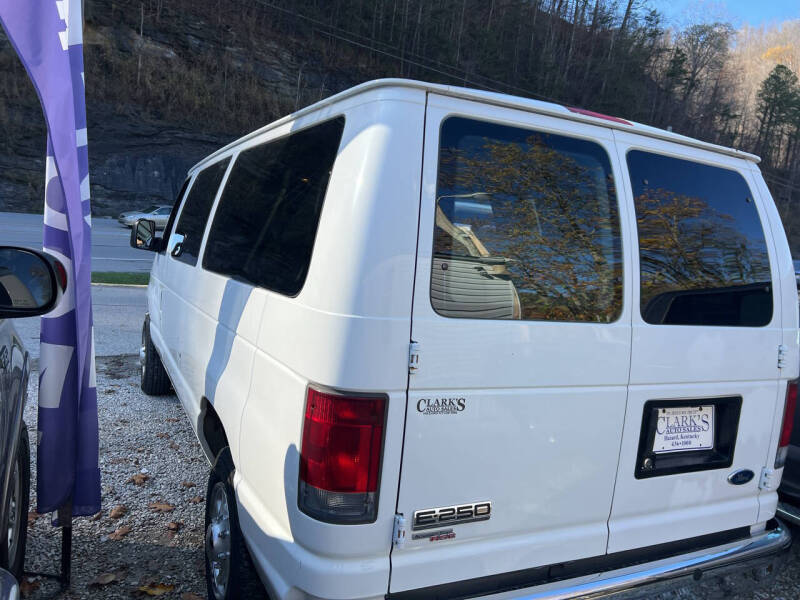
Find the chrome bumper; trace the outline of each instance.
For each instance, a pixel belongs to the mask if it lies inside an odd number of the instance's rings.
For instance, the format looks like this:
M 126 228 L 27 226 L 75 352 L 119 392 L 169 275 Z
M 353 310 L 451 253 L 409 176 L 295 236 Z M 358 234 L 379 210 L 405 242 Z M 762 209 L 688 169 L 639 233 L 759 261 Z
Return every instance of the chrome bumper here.
M 799 508 L 792 504 L 783 502 L 779 502 L 776 513 L 777 516 L 783 520 L 797 526 L 800 526 L 800 508 Z
M 681 585 L 683 579 L 699 580 L 706 576 L 723 575 L 732 571 L 740 572 L 749 569 L 754 569 L 756 578 L 760 575 L 758 569 L 771 573 L 777 557 L 789 549 L 793 539 L 787 527 L 779 522 L 777 528 L 757 533 L 746 539 L 662 560 L 539 587 L 535 592 L 526 594 L 525 590 L 482 597 L 486 600 L 562 600 L 578 598 L 636 597 L 638 592 L 654 595 L 664 589 Z
M 20 597 L 18 584 L 14 576 L 4 569 L 0 569 L 0 600 L 19 600 Z

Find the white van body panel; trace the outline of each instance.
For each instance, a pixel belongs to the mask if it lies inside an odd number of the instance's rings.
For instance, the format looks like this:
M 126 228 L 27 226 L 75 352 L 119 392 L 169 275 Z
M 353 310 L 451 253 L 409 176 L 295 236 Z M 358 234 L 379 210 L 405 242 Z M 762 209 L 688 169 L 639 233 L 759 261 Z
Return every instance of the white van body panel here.
M 385 594 L 388 585 L 390 540 L 393 527 L 402 441 L 402 427 L 386 428 L 377 522 L 345 527 L 318 522 L 299 511 L 297 504 L 298 467 L 306 389 L 310 382 L 345 390 L 388 394 L 387 423 L 402 423 L 406 404 L 407 364 L 419 192 L 419 150 L 424 118 L 424 93 L 405 92 L 387 101 L 375 93 L 343 104 L 334 114 L 344 114 L 346 121 L 340 152 L 330 180 L 305 287 L 295 299 L 268 292 L 259 331 L 249 398 L 242 416 L 239 494 L 244 523 L 252 524 L 245 534 L 259 543 L 253 545 L 280 566 L 279 574 L 296 573 L 286 586 L 301 586 L 305 592 L 321 597 L 360 598 Z M 416 155 L 418 160 L 397 160 Z
M 734 486 L 726 481 L 729 474 L 745 468 L 759 474 L 770 452 L 776 451 L 764 429 L 764 414 L 775 415 L 779 396 L 777 353 L 782 337 L 781 327 L 782 303 L 776 286 L 772 322 L 765 327 L 731 327 L 652 325 L 645 322 L 638 308 L 640 301 L 640 277 L 638 241 L 633 235 L 633 303 L 637 308 L 633 313 L 632 357 L 627 412 L 613 507 L 609 524 L 609 553 L 703 535 L 756 523 L 759 516 L 759 490 L 757 477 L 746 485 Z M 741 395 L 743 400 L 733 463 L 729 468 L 636 480 L 634 474 L 644 403 L 654 399 L 699 399 Z M 621 162 L 630 150 L 642 150 L 729 169 L 738 172 L 751 188 L 768 244 L 773 282 L 780 283 L 780 273 L 767 217 L 760 195 L 754 190 L 747 161 L 659 140 L 653 140 L 625 132 L 614 131 Z M 631 185 L 628 169 L 623 169 L 626 193 L 630 195 Z M 635 215 L 630 223 L 630 230 L 636 232 Z
M 609 156 L 615 175 L 619 177 L 611 129 L 437 95 L 430 93 L 427 114 L 417 272 L 411 337 L 419 344 L 420 364 L 410 381 L 398 512 L 410 517 L 415 510 L 473 502 L 492 501 L 492 519 L 457 527 L 457 538 L 451 543 L 430 543 L 427 538 L 407 541 L 405 547 L 392 553 L 392 592 L 510 571 L 604 554 L 623 424 L 630 357 L 630 282 L 624 282 L 622 313 L 615 323 L 605 324 L 451 318 L 435 313 L 430 297 L 435 204 L 440 126 L 448 116 L 459 115 L 586 139 L 601 144 Z M 456 415 L 425 415 L 416 409 L 421 398 L 464 397 L 467 408 Z
M 151 337 L 198 437 L 203 441 L 203 418 L 212 409 L 223 425 L 236 469 L 234 482 L 242 531 L 263 581 L 275 598 L 363 599 L 586 558 L 764 523 L 775 515 L 776 491 L 758 489 L 761 470 L 774 464 L 787 380 L 797 377 L 800 352 L 794 271 L 780 219 L 753 156 L 647 127 L 573 112 L 564 107 L 492 93 L 397 80 L 366 83 L 264 127 L 209 156 L 190 170 L 190 178 L 218 160 L 231 159 L 207 221 L 211 224 L 227 178 L 240 152 L 341 115 L 345 118 L 343 137 L 328 185 L 305 285 L 294 298 L 207 271 L 202 266 L 208 226 L 194 267 L 176 260 L 169 253 L 156 255 L 148 295 Z M 623 254 L 622 309 L 612 323 L 464 319 L 441 316 L 432 308 L 430 291 L 440 125 L 451 114 L 592 141 L 607 152 L 617 194 Z M 751 187 L 769 247 L 775 305 L 771 324 L 761 328 L 654 326 L 640 316 L 638 238 L 626 152 L 633 147 L 737 170 Z M 340 526 L 312 519 L 298 508 L 299 458 L 308 385 L 350 392 L 381 394 L 388 398 L 376 519 L 373 523 Z M 732 467 L 644 479 L 633 478 L 644 402 L 657 398 L 713 398 L 730 395 L 744 398 Z M 457 538 L 438 542 L 413 538 L 409 526 L 404 544 L 392 547 L 396 513 L 409 521 L 415 510 L 483 501 L 493 502 L 491 520 L 455 526 Z M 421 398 L 462 397 L 467 407 L 457 415 L 422 415 L 416 408 Z M 727 475 L 745 467 L 755 472 L 755 479 L 742 487 L 729 485 Z M 419 365 L 409 376 L 409 344 L 418 343 Z M 777 368 L 778 345 L 785 346 L 786 368 Z M 557 589 L 553 583 L 535 590 Z

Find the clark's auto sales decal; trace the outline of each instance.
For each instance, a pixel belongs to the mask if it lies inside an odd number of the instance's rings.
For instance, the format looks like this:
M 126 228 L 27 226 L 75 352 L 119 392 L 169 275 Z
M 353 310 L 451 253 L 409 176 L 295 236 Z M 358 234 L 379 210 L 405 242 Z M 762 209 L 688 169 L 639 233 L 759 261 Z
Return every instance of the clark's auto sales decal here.
M 416 408 L 418 412 L 424 415 L 456 415 L 466 409 L 466 398 L 462 397 L 451 397 L 447 398 L 422 398 L 417 401 Z

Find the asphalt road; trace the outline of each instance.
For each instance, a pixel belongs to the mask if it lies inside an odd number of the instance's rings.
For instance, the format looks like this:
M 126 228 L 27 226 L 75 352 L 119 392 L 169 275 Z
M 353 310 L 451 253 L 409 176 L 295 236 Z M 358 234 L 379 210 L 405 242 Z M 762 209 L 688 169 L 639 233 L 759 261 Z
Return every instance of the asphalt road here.
M 111 218 L 94 218 L 93 223 L 92 246 L 92 271 L 139 272 L 149 272 L 152 262 L 152 254 L 131 248 L 129 244 L 130 230 Z M 8 245 L 23 246 L 36 249 L 42 247 L 43 215 L 0 212 L 0 245 Z
M 141 340 L 141 329 L 146 309 L 146 287 L 92 285 L 92 291 L 96 357 L 138 354 Z M 32 357 L 39 358 L 39 317 L 24 319 L 15 319 L 14 324 Z

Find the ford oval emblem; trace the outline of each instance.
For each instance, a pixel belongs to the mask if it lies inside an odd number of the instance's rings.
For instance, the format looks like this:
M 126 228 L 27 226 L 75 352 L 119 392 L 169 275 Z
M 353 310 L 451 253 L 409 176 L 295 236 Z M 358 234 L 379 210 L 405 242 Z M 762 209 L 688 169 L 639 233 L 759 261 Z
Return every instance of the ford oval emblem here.
M 747 469 L 743 469 L 735 472 L 728 476 L 728 482 L 734 485 L 742 485 L 747 483 L 751 481 L 754 477 L 754 471 Z

